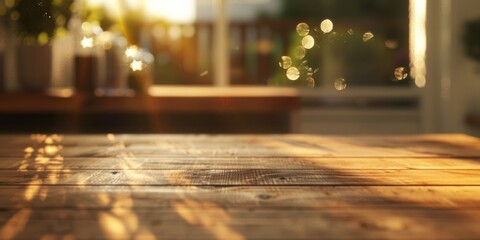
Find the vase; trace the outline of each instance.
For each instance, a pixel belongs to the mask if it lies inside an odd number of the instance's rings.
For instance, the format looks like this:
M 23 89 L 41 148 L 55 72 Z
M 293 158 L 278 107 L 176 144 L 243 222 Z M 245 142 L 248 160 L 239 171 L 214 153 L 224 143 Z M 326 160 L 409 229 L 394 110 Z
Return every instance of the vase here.
M 27 45 L 21 44 L 17 46 L 17 75 L 19 90 L 27 92 L 44 92 L 51 86 L 52 72 L 52 46 L 48 44 L 44 45 Z
M 76 55 L 75 58 L 75 90 L 78 92 L 88 93 L 92 94 L 95 90 L 99 81 L 98 78 L 98 57 L 94 56 L 86 56 Z

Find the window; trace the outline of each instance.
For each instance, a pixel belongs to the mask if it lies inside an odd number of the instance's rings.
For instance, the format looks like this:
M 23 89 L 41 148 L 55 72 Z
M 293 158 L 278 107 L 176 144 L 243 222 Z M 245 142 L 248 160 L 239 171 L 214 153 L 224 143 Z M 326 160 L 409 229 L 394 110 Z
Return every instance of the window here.
M 332 88 L 339 87 L 338 83 L 343 81 L 350 86 L 411 86 L 412 81 L 409 75 L 410 60 L 409 53 L 409 0 L 360 0 L 352 1 L 347 4 L 338 1 L 326 0 L 252 0 L 248 1 L 236 0 L 219 1 L 199 0 L 196 3 L 195 33 L 193 38 L 189 40 L 184 38 L 171 42 L 165 40 L 157 41 L 164 49 L 160 56 L 164 58 L 172 57 L 173 66 L 182 66 L 177 75 L 170 77 L 171 66 L 164 68 L 157 66 L 156 84 L 214 84 L 215 73 L 223 62 L 215 54 L 220 50 L 214 39 L 216 24 L 219 20 L 218 4 L 224 2 L 228 17 L 228 68 L 225 75 L 230 85 L 264 85 Z M 296 26 L 300 23 L 307 23 L 310 28 L 310 35 L 315 36 L 316 43 L 312 49 L 307 50 L 304 58 L 296 60 L 294 56 L 302 39 L 296 32 Z M 301 66 L 299 78 L 294 81 L 287 79 L 286 70 L 278 66 L 283 56 L 291 56 L 294 65 Z M 321 33 L 320 24 L 327 18 L 333 23 L 333 30 L 327 34 Z M 307 72 L 308 68 L 312 69 L 311 73 Z M 175 50 L 181 51 L 180 56 Z
M 338 79 L 343 80 L 350 86 L 411 86 L 409 40 L 409 0 L 358 0 L 346 2 L 333 0 L 203 0 L 144 0 L 140 1 L 128 0 L 111 1 L 107 0 L 77 0 L 75 10 L 69 25 L 71 34 L 76 34 L 74 40 L 61 46 L 74 45 L 77 53 L 82 39 L 81 22 L 88 22 L 100 25 L 104 31 L 121 33 L 126 39 L 123 47 L 136 46 L 151 55 L 147 64 L 149 80 L 152 84 L 213 85 L 225 82 L 232 85 L 263 85 L 332 88 Z M 298 23 L 306 23 L 315 42 L 302 59 L 295 57 L 303 39 L 296 31 Z M 279 66 L 282 56 L 289 56 L 299 71 L 299 77 L 295 80 L 288 79 L 286 75 L 287 70 Z M 0 13 L 5 23 L 17 20 L 18 11 L 9 11 L 8 7 L 18 1 L 12 0 L 0 5 Z M 228 48 L 222 50 L 215 40 L 215 31 L 228 21 L 228 33 L 222 39 L 228 44 Z M 327 33 L 322 32 L 320 24 L 327 19 L 333 23 L 333 29 Z M 224 72 L 223 80 L 215 80 L 217 72 Z M 222 13 L 226 13 L 228 17 L 219 23 Z M 108 58 L 108 53 L 95 53 L 100 56 Z M 107 82 L 111 76 L 103 73 Z M 0 49 L 6 49 L 0 40 Z M 227 59 L 221 59 L 223 50 Z M 220 4 L 225 4 L 225 9 L 220 8 Z M 36 40 L 42 40 L 40 33 Z M 46 1 L 38 0 L 40 4 Z
M 357 0 L 348 2 L 329 0 L 305 0 L 301 1 L 289 0 L 280 1 L 276 0 L 241 1 L 229 0 L 229 6 L 231 38 L 231 55 L 232 59 L 231 78 L 233 84 L 250 84 L 333 88 L 336 79 L 343 79 L 350 86 L 409 86 L 411 81 L 406 75 L 409 65 L 409 0 L 386 1 L 382 0 Z M 286 70 L 279 68 L 278 64 L 282 56 L 290 56 L 294 64 L 300 71 L 300 77 L 293 81 L 286 77 Z M 298 23 L 307 23 L 309 35 L 313 36 L 315 43 L 306 50 L 306 56 L 301 45 L 302 37 L 295 31 Z M 334 27 L 323 32 L 320 25 L 322 22 Z M 313 83 L 306 80 L 315 79 Z M 300 57 L 296 51 L 300 51 Z M 397 76 L 394 75 L 397 68 Z

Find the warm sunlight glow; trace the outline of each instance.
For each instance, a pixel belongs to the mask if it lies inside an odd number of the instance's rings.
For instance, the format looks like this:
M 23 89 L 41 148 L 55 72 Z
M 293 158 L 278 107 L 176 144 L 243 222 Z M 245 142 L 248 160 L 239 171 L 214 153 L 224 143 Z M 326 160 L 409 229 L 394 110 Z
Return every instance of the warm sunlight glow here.
M 98 219 L 100 227 L 104 233 L 108 238 L 123 238 L 130 235 L 124 222 L 118 217 L 106 212 L 100 212 L 98 215 Z
M 48 156 L 53 156 L 55 155 L 61 150 L 61 146 L 52 145 L 48 145 L 44 147 L 45 154 Z
M 12 203 L 17 201 L 19 209 L 14 213 L 9 216 L 5 216 L 0 227 L 0 239 L 10 239 L 25 238 L 25 233 L 29 231 L 29 224 L 31 220 L 32 212 L 31 205 L 35 202 L 43 202 L 47 199 L 50 187 L 47 187 L 58 183 L 61 177 L 68 174 L 69 170 L 64 167 L 63 158 L 59 152 L 63 148 L 62 144 L 63 136 L 55 134 L 51 135 L 39 134 L 33 134 L 29 137 L 35 144 L 32 146 L 26 146 L 22 152 L 26 154 L 16 171 L 29 173 L 22 178 L 25 182 L 26 186 L 22 188 L 18 188 L 20 195 L 15 194 L 12 199 Z M 61 198 L 58 191 L 55 195 L 57 201 L 61 201 L 62 197 Z M 35 157 L 31 156 L 36 153 Z
M 134 60 L 130 65 L 130 69 L 131 67 L 132 71 L 139 71 L 143 70 L 143 66 L 144 66 L 143 62 L 136 60 Z
M 34 148 L 30 147 L 28 147 L 24 149 L 24 152 L 27 153 L 33 153 L 34 152 Z
M 195 0 L 174 0 L 176 1 L 168 0 L 143 0 L 146 1 L 146 12 L 150 17 L 155 18 L 163 18 L 169 21 L 177 23 L 190 23 L 194 21 L 196 16 L 195 12 L 196 10 Z
M 29 202 L 33 200 L 35 196 L 37 196 L 38 193 L 41 187 L 42 181 L 36 176 L 33 180 L 29 182 L 24 194 L 24 199 Z
M 87 5 L 93 8 L 97 8 L 101 6 L 103 3 L 103 1 L 101 0 L 86 0 Z
M 410 26 L 410 42 L 412 43 L 410 49 L 410 53 L 412 66 L 411 71 L 411 76 L 415 79 L 415 83 L 417 87 L 422 88 L 426 86 L 426 66 L 425 62 L 426 50 L 426 0 L 410 0 L 410 7 L 411 5 L 410 14 L 411 23 Z
M 1 226 L 0 231 L 0 236 L 4 239 L 14 239 L 20 233 L 25 230 L 29 221 L 31 214 L 32 210 L 28 208 L 23 208 L 13 215 L 7 222 L 3 223 L 3 226 Z
M 196 4 L 195 0 L 124 0 L 127 6 L 132 9 L 142 8 L 145 15 L 152 20 L 163 19 L 175 23 L 192 23 L 196 17 Z M 121 14 L 127 12 L 122 9 L 118 9 L 120 6 L 116 0 L 87 0 L 87 4 L 90 8 L 97 9 L 102 7 L 112 14 L 120 13 Z
M 135 58 L 138 54 L 139 50 L 138 47 L 134 46 L 132 46 L 128 47 L 125 51 L 125 56 L 129 58 Z
M 92 48 L 94 45 L 93 38 L 83 37 L 82 41 L 81 39 L 81 44 L 83 48 Z
M 243 235 L 235 230 L 231 225 L 231 218 L 228 213 L 220 206 L 215 203 L 211 202 L 206 202 L 191 200 L 187 200 L 180 202 L 174 202 L 173 207 L 179 216 L 192 225 L 200 225 L 202 226 L 216 237 L 216 239 L 221 239 L 242 240 L 246 239 Z M 198 209 L 208 209 L 209 211 L 199 213 Z

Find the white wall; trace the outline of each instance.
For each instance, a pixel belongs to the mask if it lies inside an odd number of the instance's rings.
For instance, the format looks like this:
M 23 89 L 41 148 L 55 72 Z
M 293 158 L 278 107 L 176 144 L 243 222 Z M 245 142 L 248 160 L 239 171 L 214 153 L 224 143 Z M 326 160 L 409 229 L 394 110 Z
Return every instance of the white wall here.
M 466 57 L 464 53 L 462 38 L 465 22 L 472 19 L 480 18 L 480 0 L 428 0 L 427 9 L 427 86 L 425 90 L 424 107 L 422 111 L 423 121 L 423 129 L 427 132 L 457 132 L 475 135 L 480 135 L 480 131 L 476 131 L 465 124 L 465 118 L 468 113 L 474 111 L 480 112 L 480 73 L 476 70 L 480 64 Z
M 470 112 L 474 111 L 480 114 L 480 63 L 466 57 L 462 40 L 462 36 L 464 29 L 464 25 L 466 21 L 480 18 L 480 0 L 452 0 L 451 10 L 452 12 L 451 26 L 452 32 L 451 58 L 452 64 L 451 76 L 452 80 L 452 98 L 454 105 L 453 111 L 455 128 L 452 130 L 473 134 L 480 134 L 472 129 L 465 125 L 464 120 L 465 116 Z

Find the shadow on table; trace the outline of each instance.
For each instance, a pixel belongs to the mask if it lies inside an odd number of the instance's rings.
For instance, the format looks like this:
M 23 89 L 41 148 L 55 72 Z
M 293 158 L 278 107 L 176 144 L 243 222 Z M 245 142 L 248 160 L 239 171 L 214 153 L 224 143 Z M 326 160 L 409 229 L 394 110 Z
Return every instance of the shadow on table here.
M 89 157 L 107 158 L 112 157 L 117 160 L 108 168 L 82 167 L 70 168 L 65 163 L 65 158 L 85 157 L 83 153 L 68 150 L 76 147 L 61 135 L 31 135 L 31 143 L 23 148 L 24 157 L 12 178 L 4 180 L 10 184 L 1 194 L 11 196 L 0 218 L 0 236 L 6 239 L 37 237 L 42 238 L 104 238 L 151 239 L 174 238 L 206 238 L 229 239 L 312 237 L 341 238 L 452 238 L 478 236 L 475 201 L 462 208 L 462 198 L 455 198 L 455 194 L 475 197 L 479 190 L 466 187 L 450 187 L 451 195 L 445 196 L 445 188 L 438 186 L 405 186 L 400 182 L 396 185 L 381 179 L 354 174 L 349 169 L 320 166 L 309 157 L 302 157 L 297 152 L 291 153 L 286 146 L 296 144 L 296 150 L 316 148 L 323 152 L 335 153 L 335 148 L 327 145 L 323 147 L 313 139 L 303 142 L 287 137 L 265 137 L 231 136 L 226 138 L 210 136 L 140 136 L 136 144 L 151 145 L 156 147 L 137 149 L 135 143 L 126 136 L 109 134 L 97 137 L 102 141 L 85 141 L 87 145 L 102 145 L 102 150 L 92 152 Z M 222 162 L 240 162 L 248 159 L 240 155 L 248 151 L 252 157 L 263 158 L 265 152 L 279 157 L 293 159 L 307 169 L 261 169 L 254 165 L 233 169 L 221 167 Z M 153 169 L 144 168 L 152 157 L 160 154 L 166 159 L 200 156 L 220 161 L 207 169 L 194 167 L 198 162 L 177 162 L 178 170 L 162 162 Z M 224 148 L 229 141 L 236 144 L 230 149 Z M 384 142 L 383 148 L 397 148 Z M 372 146 L 366 141 L 356 144 L 366 146 Z M 410 144 L 399 141 L 397 147 Z M 437 148 L 445 150 L 448 146 L 442 145 Z

